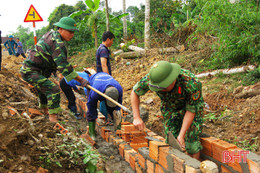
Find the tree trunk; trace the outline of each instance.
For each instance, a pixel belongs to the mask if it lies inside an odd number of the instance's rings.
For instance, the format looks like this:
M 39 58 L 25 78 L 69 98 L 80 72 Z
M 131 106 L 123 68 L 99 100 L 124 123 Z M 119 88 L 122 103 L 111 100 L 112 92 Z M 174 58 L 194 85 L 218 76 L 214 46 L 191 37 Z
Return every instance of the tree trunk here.
M 126 59 L 132 59 L 139 58 L 145 55 L 145 51 L 140 51 L 138 52 L 125 52 L 120 54 L 119 57 Z
M 130 45 L 128 47 L 129 50 L 138 51 L 144 51 L 144 49 L 136 46 Z M 120 46 L 121 47 L 125 45 L 124 43 L 121 43 Z
M 109 14 L 108 9 L 109 11 L 108 6 L 108 0 L 105 0 L 106 16 L 106 28 L 108 32 L 109 30 Z
M 254 70 L 256 67 L 252 65 L 248 65 L 250 66 L 245 66 L 237 68 L 225 69 L 217 70 L 210 72 L 203 73 L 199 74 L 196 75 L 196 77 L 200 78 L 200 77 L 213 76 L 217 74 L 218 73 L 222 72 L 224 74 L 228 74 L 239 73 L 243 72 L 250 71 Z
M 146 0 L 145 3 L 145 41 L 144 39 L 145 45 L 145 49 L 149 49 L 150 47 L 150 0 Z
M 124 16 L 123 19 L 123 36 L 125 40 L 127 37 L 127 25 L 126 16 Z M 126 0 L 123 0 L 123 13 L 126 13 Z
M 98 43 L 97 32 L 97 27 L 96 23 L 94 23 L 94 27 L 95 37 L 95 47 L 98 47 Z

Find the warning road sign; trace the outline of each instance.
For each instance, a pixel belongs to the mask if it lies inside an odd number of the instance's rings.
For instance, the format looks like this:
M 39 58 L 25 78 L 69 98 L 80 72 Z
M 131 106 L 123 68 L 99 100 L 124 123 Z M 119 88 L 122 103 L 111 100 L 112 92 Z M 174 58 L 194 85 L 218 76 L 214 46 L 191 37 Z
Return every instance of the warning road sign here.
M 33 5 L 31 5 L 24 20 L 24 22 L 32 22 L 43 21 L 43 20 L 39 14 L 36 10 Z

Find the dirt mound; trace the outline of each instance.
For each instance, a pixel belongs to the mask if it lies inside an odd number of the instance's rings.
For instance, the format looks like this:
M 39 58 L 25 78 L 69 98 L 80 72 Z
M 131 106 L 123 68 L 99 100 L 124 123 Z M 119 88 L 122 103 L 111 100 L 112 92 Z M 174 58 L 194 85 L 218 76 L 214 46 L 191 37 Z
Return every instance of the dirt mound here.
M 239 146 L 252 151 L 260 155 L 260 150 L 259 143 L 260 135 L 258 126 L 260 117 L 260 95 L 259 95 L 245 99 L 241 98 L 235 98 L 233 94 L 228 91 L 228 86 L 221 83 L 209 87 L 220 87 L 220 91 L 216 93 L 207 90 L 209 79 L 201 79 L 203 86 L 203 96 L 206 103 L 208 104 L 209 112 L 205 111 L 205 115 L 209 116 L 204 124 L 204 132 L 221 139 L 226 140 Z M 123 98 L 123 104 L 130 108 L 131 108 L 130 99 L 132 88 L 141 78 L 149 72 L 149 70 L 154 62 L 164 60 L 174 62 L 174 59 L 179 59 L 182 57 L 186 57 L 185 62 L 181 67 L 196 72 L 194 63 L 199 62 L 199 58 L 203 58 L 210 54 L 210 50 L 206 49 L 202 50 L 194 51 L 189 50 L 182 53 L 165 55 L 159 54 L 155 51 L 147 52 L 145 56 L 139 59 L 120 59 L 113 67 L 112 74 L 115 78 L 122 85 L 124 93 Z M 156 94 L 150 91 L 140 98 L 140 105 L 149 111 L 149 119 L 146 125 L 149 128 L 160 135 L 164 135 L 162 121 L 160 118 L 161 114 L 160 109 L 160 100 Z

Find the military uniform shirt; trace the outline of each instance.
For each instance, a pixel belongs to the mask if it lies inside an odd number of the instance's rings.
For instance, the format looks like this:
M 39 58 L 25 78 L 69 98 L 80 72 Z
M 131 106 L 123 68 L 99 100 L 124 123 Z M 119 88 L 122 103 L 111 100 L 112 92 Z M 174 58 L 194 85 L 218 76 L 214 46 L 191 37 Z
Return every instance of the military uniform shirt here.
M 160 97 L 161 101 L 161 109 L 163 114 L 175 112 L 184 109 L 194 113 L 198 110 L 198 107 L 203 106 L 203 102 L 204 103 L 201 91 L 201 84 L 195 76 L 194 74 L 187 70 L 181 69 L 181 71 L 179 75 L 176 80 L 176 83 L 173 89 L 169 92 L 165 92 L 157 91 L 156 94 Z M 148 74 L 140 80 L 133 88 L 135 92 L 138 96 L 144 95 L 149 89 L 149 74 Z
M 202 86 L 194 74 L 187 70 L 181 69 L 180 73 L 176 80 L 174 88 L 169 92 L 156 91 L 156 94 L 160 97 L 161 101 L 161 110 L 163 117 L 163 123 L 165 131 L 165 134 L 171 133 L 177 138 L 180 132 L 186 111 L 189 111 L 195 113 L 195 116 L 191 125 L 187 132 L 186 131 L 185 137 L 186 151 L 190 154 L 194 154 L 198 152 L 203 148 L 200 142 L 199 136 L 202 131 L 202 125 L 203 121 L 202 120 L 204 103 L 201 91 L 202 91 Z M 140 80 L 133 88 L 134 92 L 139 96 L 144 95 L 149 89 L 149 74 L 148 74 Z M 166 134 L 165 138 L 167 143 L 168 139 Z
M 50 31 L 45 34 L 38 42 L 36 46 L 35 50 L 31 51 L 27 59 L 24 61 L 25 67 L 29 67 L 32 71 L 37 71 L 41 72 L 43 76 L 48 77 L 50 76 L 52 72 L 56 72 L 57 69 L 64 76 L 68 82 L 69 81 L 70 81 L 78 76 L 78 74 L 74 71 L 72 66 L 68 63 L 67 58 L 67 50 L 61 37 L 60 33 L 57 31 Z

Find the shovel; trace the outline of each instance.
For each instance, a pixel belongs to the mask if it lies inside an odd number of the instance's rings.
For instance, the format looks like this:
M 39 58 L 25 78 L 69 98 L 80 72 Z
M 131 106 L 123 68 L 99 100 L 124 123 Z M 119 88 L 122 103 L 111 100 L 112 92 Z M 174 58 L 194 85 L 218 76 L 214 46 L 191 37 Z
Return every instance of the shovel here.
M 110 97 L 96 89 L 89 85 L 87 85 L 87 87 L 100 95 L 112 102 L 123 109 L 125 111 L 131 114 L 132 112 L 124 106 L 114 100 Z
M 185 152 L 185 149 L 182 149 L 182 148 L 179 143 L 176 139 L 171 132 L 168 132 L 168 141 L 169 145 L 173 147 L 173 148 L 178 150 L 182 152 Z

